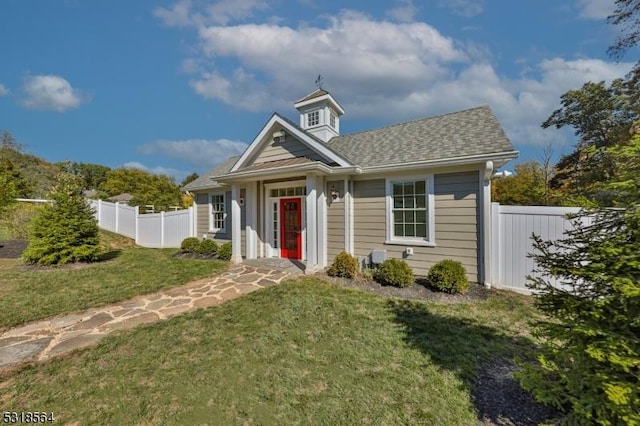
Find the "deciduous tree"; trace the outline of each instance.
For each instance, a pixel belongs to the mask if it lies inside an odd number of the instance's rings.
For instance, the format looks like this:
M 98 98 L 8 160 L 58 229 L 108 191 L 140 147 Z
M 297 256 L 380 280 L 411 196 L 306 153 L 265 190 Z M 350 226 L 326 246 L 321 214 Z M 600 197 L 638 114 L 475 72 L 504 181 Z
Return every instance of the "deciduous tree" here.
M 131 193 L 134 197 L 129 204 L 136 206 L 154 205 L 156 211 L 167 210 L 172 206 L 182 206 L 182 199 L 180 191 L 173 178 L 163 175 L 154 174 L 143 170 L 132 168 L 121 168 L 108 171 L 105 180 L 99 187 L 100 195 L 107 197 L 125 193 Z

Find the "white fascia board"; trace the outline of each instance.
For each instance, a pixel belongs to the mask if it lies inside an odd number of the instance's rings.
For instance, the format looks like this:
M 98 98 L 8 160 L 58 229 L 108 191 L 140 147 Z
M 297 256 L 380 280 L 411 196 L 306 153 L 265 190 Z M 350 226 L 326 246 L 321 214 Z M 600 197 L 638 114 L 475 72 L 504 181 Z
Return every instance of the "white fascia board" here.
M 275 123 L 279 121 L 277 115 L 274 113 L 267 123 L 263 127 L 259 133 L 252 142 L 242 155 L 230 170 L 231 173 L 239 169 L 241 165 L 245 162 L 258 147 L 271 128 Z
M 288 122 L 282 121 L 281 123 L 289 132 L 311 148 L 322 155 L 326 158 L 335 162 L 343 167 L 352 166 L 352 164 L 337 154 L 322 143 L 309 136 L 309 135 L 295 127 L 291 126 Z
M 252 181 L 262 177 L 265 178 L 282 178 L 296 176 L 310 172 L 320 175 L 350 175 L 361 174 L 362 170 L 356 166 L 344 167 L 332 167 L 320 162 L 314 162 L 301 165 L 294 165 L 268 169 L 231 173 L 217 178 L 228 182 Z
M 484 162 L 488 160 L 493 160 L 494 162 L 507 161 L 517 158 L 519 151 L 512 151 L 498 154 L 486 154 L 462 157 L 457 157 L 433 160 L 405 163 L 366 167 L 362 168 L 362 174 L 401 171 L 409 171 L 426 167 L 457 165 L 461 165 L 480 162 Z
M 326 93 L 325 95 L 317 97 L 304 101 L 295 103 L 294 106 L 297 109 L 309 105 L 318 103 L 324 101 L 328 101 L 332 108 L 341 115 L 344 115 L 344 110 L 337 102 L 333 97 Z
M 272 128 L 276 123 L 281 125 L 286 131 L 293 135 L 299 140 L 326 158 L 335 162 L 341 166 L 352 166 L 349 162 L 335 153 L 320 142 L 317 141 L 304 132 L 293 126 L 287 121 L 282 119 L 279 115 L 274 113 L 270 119 L 255 138 L 239 159 L 230 170 L 230 173 L 237 171 L 256 150 L 260 148 L 264 139 L 270 132 Z

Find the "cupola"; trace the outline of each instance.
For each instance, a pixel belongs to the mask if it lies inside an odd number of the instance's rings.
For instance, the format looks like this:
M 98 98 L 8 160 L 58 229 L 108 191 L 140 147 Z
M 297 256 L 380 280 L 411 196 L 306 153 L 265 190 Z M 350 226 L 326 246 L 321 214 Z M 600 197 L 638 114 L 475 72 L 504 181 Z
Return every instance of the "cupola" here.
M 336 136 L 339 136 L 339 132 L 340 116 L 344 115 L 344 110 L 328 91 L 321 88 L 298 100 L 294 105 L 300 114 L 300 127 L 325 142 Z

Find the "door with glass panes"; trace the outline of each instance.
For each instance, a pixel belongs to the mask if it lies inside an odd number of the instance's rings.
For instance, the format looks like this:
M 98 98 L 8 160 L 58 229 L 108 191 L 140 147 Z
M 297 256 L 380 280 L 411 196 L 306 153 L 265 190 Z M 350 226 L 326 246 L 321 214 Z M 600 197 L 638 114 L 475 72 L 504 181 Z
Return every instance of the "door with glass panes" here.
M 302 225 L 301 198 L 280 199 L 280 254 L 282 258 L 297 259 L 302 259 Z

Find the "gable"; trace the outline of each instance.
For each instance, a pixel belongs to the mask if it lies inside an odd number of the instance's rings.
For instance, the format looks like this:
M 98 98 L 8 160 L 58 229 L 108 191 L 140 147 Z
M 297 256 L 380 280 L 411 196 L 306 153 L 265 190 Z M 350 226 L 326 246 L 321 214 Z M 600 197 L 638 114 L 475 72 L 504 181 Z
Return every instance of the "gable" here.
M 272 139 L 258 152 L 250 163 L 257 164 L 269 162 L 303 157 L 313 161 L 319 161 L 330 164 L 325 158 L 291 135 L 287 134 L 284 138 Z
M 322 142 L 280 115 L 274 114 L 240 158 L 231 169 L 231 173 L 240 171 L 255 164 L 264 164 L 300 158 L 315 162 L 320 162 L 330 166 L 350 166 L 349 162 Z

